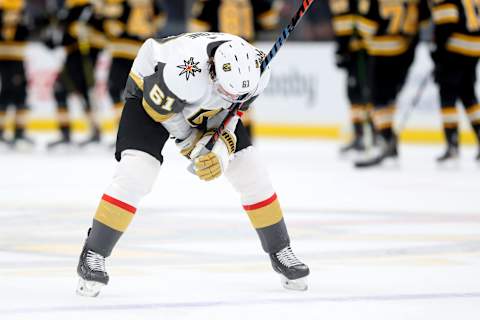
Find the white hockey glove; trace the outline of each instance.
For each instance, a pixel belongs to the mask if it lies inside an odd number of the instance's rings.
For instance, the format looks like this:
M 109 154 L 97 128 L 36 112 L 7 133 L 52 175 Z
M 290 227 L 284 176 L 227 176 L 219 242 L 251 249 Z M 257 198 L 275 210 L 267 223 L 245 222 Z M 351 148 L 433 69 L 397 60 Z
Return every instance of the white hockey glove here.
M 238 117 L 234 117 L 226 127 L 222 134 L 213 147 L 212 152 L 204 148 L 210 139 L 214 132 L 213 128 L 207 131 L 198 142 L 197 144 L 191 153 L 191 157 L 194 161 L 194 167 L 195 173 L 201 180 L 208 181 L 217 178 L 227 169 L 231 156 L 235 152 L 237 139 L 234 133 L 235 128 L 238 121 Z M 221 116 L 216 119 L 224 119 Z
M 189 159 L 193 159 L 191 157 L 191 153 L 192 151 L 195 147 L 198 141 L 202 138 L 203 134 L 203 132 L 193 127 L 189 135 L 184 139 L 175 139 L 175 142 L 180 151 L 181 154 Z

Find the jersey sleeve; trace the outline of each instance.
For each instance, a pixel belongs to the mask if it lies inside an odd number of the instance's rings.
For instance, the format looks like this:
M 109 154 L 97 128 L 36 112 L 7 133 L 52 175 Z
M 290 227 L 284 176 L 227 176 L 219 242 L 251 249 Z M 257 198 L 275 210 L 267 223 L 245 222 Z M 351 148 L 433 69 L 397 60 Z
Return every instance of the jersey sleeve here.
M 458 7 L 455 1 L 449 0 L 436 0 L 432 2 L 432 19 L 435 26 L 434 28 L 435 42 L 437 46 L 437 50 L 441 50 L 445 49 L 446 43 L 451 34 L 455 31 L 456 25 L 458 25 L 460 18 L 460 12 Z
M 370 37 L 376 35 L 379 29 L 379 25 L 377 21 L 379 21 L 379 17 L 377 7 L 378 3 L 376 1 L 366 0 L 359 0 L 358 5 L 358 15 L 356 19 L 356 26 L 358 30 L 362 37 Z

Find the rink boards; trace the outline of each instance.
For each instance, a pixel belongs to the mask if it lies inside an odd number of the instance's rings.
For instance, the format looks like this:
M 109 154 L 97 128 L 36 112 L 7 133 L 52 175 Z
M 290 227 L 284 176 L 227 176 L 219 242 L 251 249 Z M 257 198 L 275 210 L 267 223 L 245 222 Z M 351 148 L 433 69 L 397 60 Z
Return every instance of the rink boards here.
M 334 43 L 288 43 L 271 63 L 273 71 L 270 83 L 266 91 L 256 103 L 254 116 L 257 122 L 256 132 L 262 136 L 344 138 L 349 132 L 349 116 L 345 85 L 345 74 L 336 68 L 334 62 Z M 436 88 L 431 78 L 423 92 L 420 103 L 412 110 L 412 100 L 419 89 L 420 83 L 433 70 L 427 46 L 423 45 L 418 48 L 415 62 L 410 71 L 407 82 L 399 98 L 396 120 L 397 128 L 404 118 L 408 116 L 402 137 L 405 141 L 418 142 L 442 142 L 440 113 Z M 31 117 L 29 128 L 33 130 L 52 130 L 56 129 L 55 112 L 55 105 L 52 94 L 52 86 L 62 61 L 62 53 L 47 50 L 43 45 L 33 44 L 27 48 L 27 66 L 29 81 L 29 101 L 33 111 Z M 98 113 L 104 128 L 112 129 L 111 110 L 106 81 L 110 60 L 107 53 L 100 57 L 96 70 L 97 85 L 94 96 L 98 98 Z M 83 131 L 86 127 L 78 100 L 72 96 L 71 114 L 76 128 Z M 471 144 L 474 140 L 462 109 L 461 123 L 464 129 L 462 139 Z M 270 43 L 262 43 L 258 45 L 265 50 L 269 50 Z

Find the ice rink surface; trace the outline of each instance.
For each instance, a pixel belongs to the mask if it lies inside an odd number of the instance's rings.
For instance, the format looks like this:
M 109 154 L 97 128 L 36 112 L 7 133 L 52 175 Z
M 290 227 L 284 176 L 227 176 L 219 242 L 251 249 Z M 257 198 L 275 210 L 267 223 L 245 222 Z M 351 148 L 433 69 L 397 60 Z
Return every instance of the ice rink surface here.
M 349 162 L 338 157 L 336 144 L 314 140 L 261 140 L 256 143 L 268 167 L 285 214 L 294 252 L 310 266 L 309 291 L 294 292 L 283 289 L 241 207 L 237 196 L 224 179 L 204 184 L 186 171 L 187 161 L 181 158 L 170 141 L 164 153 L 166 160 L 153 191 L 142 203 L 133 222 L 106 263 L 112 280 L 97 299 L 75 296 L 77 260 L 83 241 L 99 200 L 117 165 L 111 154 L 104 149 L 92 148 L 84 152 L 32 153 L 0 153 L 0 319 L 116 319 L 209 319 L 316 319 L 341 320 L 480 319 L 480 168 L 473 163 L 474 148 L 462 148 L 462 161 L 454 168 L 438 168 L 433 160 L 442 150 L 441 146 L 402 146 L 400 167 L 355 171 Z

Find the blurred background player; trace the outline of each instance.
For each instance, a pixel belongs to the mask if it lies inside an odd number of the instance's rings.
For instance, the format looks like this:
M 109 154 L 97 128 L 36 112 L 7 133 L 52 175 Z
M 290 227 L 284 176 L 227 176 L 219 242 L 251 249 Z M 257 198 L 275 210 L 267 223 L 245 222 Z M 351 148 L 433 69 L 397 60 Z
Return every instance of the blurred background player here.
M 24 66 L 24 60 L 25 48 L 28 35 L 28 29 L 26 21 L 25 4 L 24 0 L 0 0 L 0 144 L 12 146 L 20 146 L 18 144 L 33 145 L 33 141 L 25 136 L 25 131 L 27 112 L 27 81 Z M 11 141 L 7 141 L 4 134 L 6 123 L 6 114 L 8 106 L 12 106 L 15 110 L 14 129 L 13 138 Z
M 435 64 L 435 79 L 439 87 L 443 128 L 447 146 L 445 153 L 438 158 L 438 163 L 453 159 L 458 158 L 459 150 L 458 115 L 456 107 L 456 103 L 459 98 L 465 109 L 478 142 L 480 144 L 480 107 L 475 90 L 477 66 L 480 55 L 480 1 L 472 0 L 433 0 L 432 14 L 435 25 L 435 39 L 436 49 L 432 54 Z M 475 160 L 480 161 L 480 146 Z
M 114 122 L 116 127 L 119 121 L 124 102 L 123 94 L 128 75 L 138 50 L 146 39 L 150 37 L 154 37 L 158 32 L 165 25 L 166 17 L 165 11 L 159 2 L 154 0 L 105 0 L 103 10 L 104 21 L 103 25 L 105 33 L 109 42 L 108 47 L 112 59 L 108 79 L 108 88 L 110 96 L 112 100 L 115 113 Z
M 55 98 L 57 105 L 58 119 L 61 136 L 59 140 L 48 144 L 48 148 L 52 149 L 60 145 L 69 144 L 71 140 L 71 129 L 72 125 L 68 114 L 67 99 L 70 94 L 77 93 L 81 96 L 91 132 L 90 137 L 78 145 L 82 146 L 100 141 L 100 128 L 94 112 L 95 102 L 92 92 L 94 86 L 95 76 L 94 71 L 99 53 L 104 48 L 106 41 L 102 31 L 103 25 L 101 12 L 103 1 L 77 0 L 66 0 L 63 8 L 60 10 L 58 20 L 63 31 L 63 35 L 60 45 L 64 48 L 66 55 L 65 63 L 58 77 L 54 87 Z
M 393 123 L 397 97 L 403 86 L 410 66 L 414 59 L 415 49 L 419 39 L 419 33 L 421 21 L 429 21 L 429 8 L 427 0 L 393 0 L 389 1 L 373 0 L 359 0 L 359 16 L 357 22 L 358 29 L 366 42 L 369 59 L 369 86 L 374 109 L 373 114 L 373 119 L 376 130 L 382 141 L 378 154 L 368 159 L 356 162 L 355 167 L 367 167 L 381 164 L 386 159 L 394 159 L 398 158 L 397 143 L 397 135 L 393 129 Z
M 276 30 L 278 28 L 279 16 L 278 9 L 273 0 L 196 0 L 193 5 L 192 14 L 192 18 L 189 24 L 189 32 L 203 32 L 207 31 L 214 32 L 222 32 L 236 35 L 241 37 L 251 43 L 258 39 L 258 33 L 262 31 Z M 252 111 L 247 111 L 242 117 L 242 121 L 247 129 L 251 138 L 253 134 Z
M 353 128 L 353 136 L 351 142 L 340 149 L 340 153 L 346 153 L 350 151 L 365 151 L 364 127 L 367 122 L 372 130 L 372 136 L 374 135 L 372 123 L 369 114 L 369 108 L 367 78 L 367 55 L 364 43 L 355 26 L 358 8 L 358 0 L 330 0 L 329 4 L 332 17 L 332 24 L 335 35 L 336 45 L 335 59 L 338 67 L 347 71 L 347 93 L 350 104 L 351 121 Z

